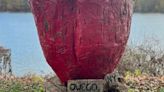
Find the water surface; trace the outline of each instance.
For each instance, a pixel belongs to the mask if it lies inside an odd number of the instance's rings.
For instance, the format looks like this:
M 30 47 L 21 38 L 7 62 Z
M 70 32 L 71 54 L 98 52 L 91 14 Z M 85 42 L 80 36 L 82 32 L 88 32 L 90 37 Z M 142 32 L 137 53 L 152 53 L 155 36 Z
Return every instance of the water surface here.
M 18 75 L 22 75 L 28 73 L 28 72 L 40 74 L 47 74 L 52 72 L 51 68 L 48 65 L 45 61 L 45 59 L 42 52 L 38 38 L 36 29 L 33 17 L 31 13 L 0 13 L 0 45 L 2 45 L 7 48 L 10 48 L 12 51 L 12 66 L 14 74 Z M 161 47 L 163 47 L 164 45 L 164 14 L 134 14 L 132 22 L 131 35 L 130 34 L 129 44 L 130 44 L 132 40 L 133 42 L 138 43 L 144 40 L 145 37 L 150 37 L 152 36 L 159 40 L 160 42 Z

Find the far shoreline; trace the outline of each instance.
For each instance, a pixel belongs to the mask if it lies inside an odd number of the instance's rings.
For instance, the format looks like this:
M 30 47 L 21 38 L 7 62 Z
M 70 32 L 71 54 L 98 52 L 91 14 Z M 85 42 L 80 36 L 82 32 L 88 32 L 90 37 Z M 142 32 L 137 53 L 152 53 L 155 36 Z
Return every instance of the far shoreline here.
M 18 12 L 12 11 L 0 11 L 0 14 L 5 13 L 13 14 L 11 13 L 15 14 L 19 13 L 17 14 L 21 13 L 19 14 L 24 13 L 28 13 L 26 14 L 31 13 L 33 12 L 29 11 L 25 12 L 27 11 L 16 11 Z M 132 14 L 164 14 L 163 12 L 135 12 Z

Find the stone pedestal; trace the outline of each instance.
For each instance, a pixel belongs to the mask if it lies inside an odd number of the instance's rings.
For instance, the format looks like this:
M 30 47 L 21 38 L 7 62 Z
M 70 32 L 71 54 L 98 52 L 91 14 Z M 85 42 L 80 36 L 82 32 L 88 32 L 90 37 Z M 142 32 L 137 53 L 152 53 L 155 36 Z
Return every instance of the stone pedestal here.
M 100 79 L 98 80 L 72 80 L 68 81 L 67 90 L 69 92 L 104 92 L 104 89 L 105 81 Z

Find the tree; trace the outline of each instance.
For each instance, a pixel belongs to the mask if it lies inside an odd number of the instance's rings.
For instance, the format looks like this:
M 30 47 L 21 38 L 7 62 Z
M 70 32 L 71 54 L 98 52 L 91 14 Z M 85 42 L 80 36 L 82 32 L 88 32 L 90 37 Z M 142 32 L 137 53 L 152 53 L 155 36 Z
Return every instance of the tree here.
M 159 4 L 160 12 L 164 12 L 164 0 L 160 0 Z

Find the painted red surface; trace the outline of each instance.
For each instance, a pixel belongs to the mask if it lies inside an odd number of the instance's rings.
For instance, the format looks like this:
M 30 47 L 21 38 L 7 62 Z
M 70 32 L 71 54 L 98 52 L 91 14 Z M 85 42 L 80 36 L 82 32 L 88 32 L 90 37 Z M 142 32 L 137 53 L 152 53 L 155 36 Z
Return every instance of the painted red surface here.
M 65 83 L 69 80 L 74 79 L 102 79 L 107 74 L 112 72 L 116 67 L 122 55 L 126 45 L 128 38 L 130 30 L 131 19 L 132 13 L 132 4 L 131 0 L 30 0 L 31 9 L 34 15 L 36 24 L 38 31 L 39 36 L 41 45 L 43 49 L 44 54 L 48 63 L 56 73 L 62 82 Z

